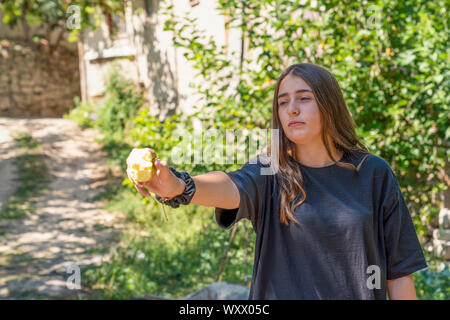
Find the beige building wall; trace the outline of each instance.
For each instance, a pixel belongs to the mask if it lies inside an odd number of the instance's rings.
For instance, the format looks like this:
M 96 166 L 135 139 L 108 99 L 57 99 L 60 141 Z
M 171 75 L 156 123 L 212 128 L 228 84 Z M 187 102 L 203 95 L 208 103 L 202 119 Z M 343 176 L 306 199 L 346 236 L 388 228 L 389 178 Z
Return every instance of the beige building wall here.
M 146 91 L 152 115 L 160 115 L 161 119 L 174 112 L 178 108 L 185 113 L 191 112 L 194 105 L 201 106 L 203 102 L 188 85 L 194 78 L 196 71 L 183 55 L 184 51 L 180 48 L 175 48 L 172 41 L 173 33 L 164 30 L 164 16 L 159 13 L 160 7 L 160 0 L 141 0 L 130 2 L 126 11 L 123 30 L 116 39 L 110 39 L 107 25 L 104 19 L 100 28 L 94 31 L 85 31 L 82 36 L 82 44 L 80 48 L 80 65 L 83 96 L 87 99 L 99 99 L 105 90 L 104 76 L 111 66 L 112 61 L 121 64 L 124 75 L 140 84 Z M 230 30 L 227 37 L 225 27 L 225 18 L 216 10 L 217 0 L 200 0 L 198 4 L 192 7 L 189 0 L 173 0 L 173 12 L 178 16 L 184 16 L 184 12 L 189 12 L 192 17 L 198 18 L 198 30 L 205 30 L 208 36 L 214 36 L 219 46 L 225 43 L 228 38 L 229 51 L 233 50 L 240 52 L 241 40 L 240 31 Z

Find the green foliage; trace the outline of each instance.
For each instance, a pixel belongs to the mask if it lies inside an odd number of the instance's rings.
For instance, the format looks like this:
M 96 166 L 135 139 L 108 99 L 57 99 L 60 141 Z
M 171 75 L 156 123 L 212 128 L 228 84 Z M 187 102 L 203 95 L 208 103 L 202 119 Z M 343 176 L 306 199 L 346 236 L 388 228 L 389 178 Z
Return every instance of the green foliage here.
M 68 114 L 64 114 L 63 117 L 65 119 L 69 119 L 77 123 L 82 128 L 91 128 L 94 126 L 95 106 L 93 103 L 81 101 L 79 97 L 74 97 L 74 103 L 75 107 L 70 110 Z
M 63 6 L 67 8 L 68 4 L 64 5 L 61 1 L 48 1 L 36 0 L 32 1 L 24 0 L 19 0 L 15 1 L 2 1 L 1 8 L 3 12 L 3 22 L 7 24 L 11 27 L 14 27 L 24 17 L 29 24 L 39 24 L 48 23 L 52 29 L 59 25 L 57 22 L 65 18 L 65 12 Z
M 94 127 L 98 129 L 102 132 L 103 136 L 100 140 L 104 145 L 104 150 L 108 152 L 112 160 L 110 164 L 120 165 L 124 170 L 126 165 L 126 159 L 131 149 L 130 142 L 128 138 L 133 119 L 137 115 L 138 111 L 144 104 L 144 100 L 142 94 L 133 83 L 133 82 L 121 76 L 119 67 L 115 64 L 106 77 L 106 89 L 104 102 L 95 108 L 94 123 Z
M 117 141 L 125 141 L 125 132 L 129 127 L 132 120 L 137 113 L 139 108 L 144 104 L 144 101 L 141 94 L 133 83 L 120 75 L 120 69 L 116 66 L 111 69 L 111 70 L 106 77 L 106 91 L 105 102 L 98 108 L 96 116 L 96 126 L 109 139 Z
M 106 89 L 103 103 L 83 102 L 77 97 L 75 101 L 76 106 L 62 117 L 73 120 L 83 128 L 91 127 L 99 130 L 103 134 L 98 140 L 104 145 L 104 149 L 109 155 L 111 160 L 109 164 L 116 165 L 120 165 L 124 170 L 126 165 L 125 160 L 132 148 L 129 137 L 129 132 L 133 125 L 133 120 L 139 112 L 139 109 L 145 105 L 143 95 L 133 83 L 133 82 L 121 76 L 119 65 L 114 65 L 105 77 Z
M 0 9 L 3 14 L 3 22 L 13 28 L 19 23 L 27 25 L 38 25 L 43 26 L 48 30 L 60 29 L 70 31 L 69 40 L 73 41 L 77 41 L 80 30 L 99 27 L 102 14 L 114 14 L 121 15 L 124 9 L 124 5 L 123 1 L 115 0 L 104 0 L 99 2 L 88 0 L 73 2 L 57 0 L 9 0 L 0 2 Z M 80 29 L 76 29 L 70 30 L 66 29 L 66 21 L 73 12 L 67 11 L 71 5 L 75 5 L 80 9 L 79 22 Z
M 169 159 L 172 148 L 178 143 L 173 139 L 174 133 L 178 127 L 182 124 L 180 117 L 176 114 L 167 118 L 163 121 L 160 121 L 157 116 L 152 116 L 149 109 L 141 109 L 137 117 L 134 118 L 132 128 L 130 131 L 130 137 L 133 142 L 135 147 L 150 147 L 154 149 L 160 159 Z
M 194 148 L 194 144 L 198 142 L 192 137 L 196 136 L 191 121 L 195 115 L 183 118 L 181 115 L 175 114 L 168 117 L 162 122 L 157 117 L 150 115 L 149 109 L 144 108 L 139 112 L 138 116 L 134 118 L 132 128 L 130 131 L 130 139 L 134 147 L 150 147 L 156 151 L 159 158 L 167 161 L 169 165 L 180 170 L 189 172 L 193 175 L 199 174 L 216 170 L 226 170 L 237 169 L 237 165 L 223 165 L 215 163 L 208 164 L 204 162 L 200 163 L 195 162 L 194 157 L 199 156 L 197 152 L 201 152 L 200 156 L 205 156 L 209 146 L 205 133 L 197 136 L 201 141 L 203 148 Z M 187 161 L 181 161 L 182 155 L 186 157 Z M 178 156 L 180 157 L 180 161 L 172 161 Z M 191 138 L 185 136 L 189 134 Z
M 414 274 L 414 279 L 416 291 L 419 300 L 450 300 L 450 266 L 449 262 L 441 261 L 431 254 L 426 253 L 426 257 L 429 262 L 429 267 Z
M 339 81 L 351 113 L 358 127 L 357 134 L 373 153 L 387 160 L 396 174 L 420 235 L 426 235 L 425 222 L 429 222 L 438 212 L 441 204 L 431 196 L 447 188 L 435 174 L 445 167 L 444 161 L 449 155 L 449 96 L 446 92 L 449 76 L 448 37 L 449 33 L 446 1 L 426 1 L 394 2 L 386 0 L 374 2 L 317 1 L 317 6 L 310 2 L 300 5 L 301 1 L 245 1 L 241 0 L 227 1 L 220 0 L 218 8 L 229 19 L 228 28 L 240 30 L 247 41 L 249 53 L 254 56 L 237 61 L 235 52 L 230 52 L 226 46 L 220 46 L 199 27 L 195 18 L 174 16 L 169 5 L 165 10 L 166 15 L 165 30 L 174 32 L 173 42 L 185 51 L 185 56 L 198 71 L 197 81 L 191 84 L 204 97 L 206 104 L 198 115 L 210 127 L 222 129 L 232 125 L 270 127 L 271 103 L 275 83 L 282 70 L 291 64 L 307 61 L 323 66 L 332 72 Z

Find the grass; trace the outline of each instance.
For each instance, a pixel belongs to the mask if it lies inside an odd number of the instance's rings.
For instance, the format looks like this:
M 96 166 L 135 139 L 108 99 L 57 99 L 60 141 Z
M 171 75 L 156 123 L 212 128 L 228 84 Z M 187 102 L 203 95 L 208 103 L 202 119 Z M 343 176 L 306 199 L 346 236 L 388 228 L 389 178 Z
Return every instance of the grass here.
M 15 191 L 8 199 L 0 212 L 0 218 L 7 219 L 13 219 L 20 218 L 28 214 L 35 212 L 35 203 L 40 195 L 48 191 L 47 186 L 49 182 L 48 170 L 45 164 L 45 156 L 41 151 L 41 147 L 38 141 L 34 140 L 30 135 L 22 132 L 17 132 L 14 137 L 15 143 L 21 147 L 21 154 L 14 159 L 14 165 L 16 169 L 16 176 L 14 180 L 19 183 Z
M 127 226 L 122 234 L 119 245 L 109 251 L 110 257 L 109 261 L 99 266 L 89 266 L 83 273 L 84 285 L 97 293 L 89 298 L 96 299 L 129 299 L 135 297 L 142 297 L 145 293 L 174 298 L 181 298 L 215 281 L 222 257 L 230 235 L 231 230 L 222 230 L 214 221 L 213 209 L 194 205 L 184 206 L 178 209 L 166 208 L 169 220 L 166 221 L 160 205 L 156 200 L 144 198 L 131 189 L 117 182 L 109 185 L 106 191 L 92 200 L 106 200 L 105 209 L 123 215 L 123 220 Z M 244 284 L 244 276 L 252 272 L 254 233 L 250 237 L 250 251 L 247 268 L 243 268 L 244 264 L 244 237 L 243 228 L 239 228 L 235 241 L 228 255 L 228 262 L 221 280 L 233 283 Z

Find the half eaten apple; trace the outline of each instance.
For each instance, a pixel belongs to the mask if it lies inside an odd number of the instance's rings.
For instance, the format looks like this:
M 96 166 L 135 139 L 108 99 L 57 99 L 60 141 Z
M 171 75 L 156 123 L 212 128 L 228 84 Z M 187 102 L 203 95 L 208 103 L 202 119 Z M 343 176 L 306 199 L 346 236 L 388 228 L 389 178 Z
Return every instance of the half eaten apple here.
M 147 182 L 155 175 L 156 171 L 155 165 L 156 155 L 154 152 L 146 148 L 134 148 L 131 152 L 127 159 L 127 172 L 128 176 L 138 182 Z

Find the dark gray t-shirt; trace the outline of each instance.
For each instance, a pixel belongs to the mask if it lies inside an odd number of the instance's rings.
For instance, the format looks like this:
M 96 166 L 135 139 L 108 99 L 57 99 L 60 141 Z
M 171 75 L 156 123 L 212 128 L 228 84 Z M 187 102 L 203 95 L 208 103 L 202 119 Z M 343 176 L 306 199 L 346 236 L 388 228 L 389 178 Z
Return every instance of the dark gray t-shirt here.
M 361 166 L 359 173 L 333 164 L 317 168 L 305 166 L 299 163 L 304 179 L 306 201 L 295 209 L 294 215 L 300 225 L 292 223 L 288 226 L 280 222 L 280 191 L 278 175 L 261 175 L 260 168 L 267 167 L 258 156 L 257 164 L 246 163 L 241 169 L 227 173 L 236 185 L 240 194 L 240 207 L 232 210 L 214 208 L 217 224 L 226 230 L 242 218 L 250 219 L 256 234 L 255 256 L 249 299 L 387 299 L 387 281 L 408 275 L 427 266 L 412 220 L 395 175 L 385 160 L 372 154 L 354 153 L 344 153 L 341 161 Z M 378 290 L 376 278 L 378 274 L 380 281 Z

